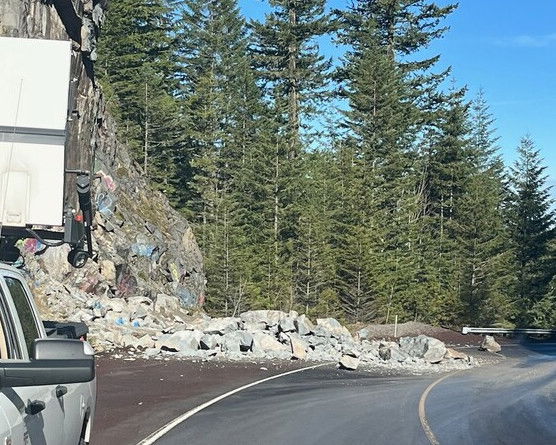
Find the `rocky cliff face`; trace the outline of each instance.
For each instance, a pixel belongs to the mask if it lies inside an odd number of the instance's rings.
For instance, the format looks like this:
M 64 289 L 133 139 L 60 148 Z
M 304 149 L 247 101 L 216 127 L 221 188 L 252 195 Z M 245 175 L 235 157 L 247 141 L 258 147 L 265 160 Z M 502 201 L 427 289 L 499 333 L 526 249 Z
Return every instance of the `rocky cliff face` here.
M 36 295 L 46 316 L 61 318 L 75 318 L 87 299 L 95 295 L 105 298 L 127 298 L 139 296 L 155 300 L 158 294 L 177 296 L 184 306 L 202 305 L 204 298 L 205 281 L 202 257 L 188 222 L 171 208 L 163 195 L 151 189 L 142 177 L 138 166 L 133 165 L 125 147 L 116 139 L 116 126 L 106 109 L 101 89 L 94 84 L 93 63 L 96 57 L 96 40 L 104 15 L 106 0 L 1 0 L 0 5 L 0 35 L 52 39 L 71 39 L 74 43 L 71 94 L 74 99 L 68 128 L 67 149 L 67 169 L 90 170 L 94 176 L 94 199 L 96 210 L 93 238 L 98 257 L 79 270 L 73 269 L 66 263 L 67 248 L 47 248 L 36 240 L 26 240 L 21 246 L 32 281 L 37 289 Z M 72 200 L 73 177 L 67 176 L 68 194 Z

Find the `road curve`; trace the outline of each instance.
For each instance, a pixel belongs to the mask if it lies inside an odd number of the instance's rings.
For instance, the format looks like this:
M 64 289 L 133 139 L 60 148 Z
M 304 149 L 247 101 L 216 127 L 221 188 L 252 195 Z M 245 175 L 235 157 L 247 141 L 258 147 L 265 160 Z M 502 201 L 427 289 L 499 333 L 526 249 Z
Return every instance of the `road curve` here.
M 156 445 L 183 444 L 201 445 L 232 444 L 320 444 L 401 444 L 439 444 L 444 445 L 479 444 L 556 445 L 556 345 L 538 345 L 530 348 L 508 347 L 510 357 L 497 365 L 441 376 L 379 376 L 364 372 L 339 371 L 333 368 L 317 368 L 263 383 L 235 394 L 201 411 L 168 432 Z

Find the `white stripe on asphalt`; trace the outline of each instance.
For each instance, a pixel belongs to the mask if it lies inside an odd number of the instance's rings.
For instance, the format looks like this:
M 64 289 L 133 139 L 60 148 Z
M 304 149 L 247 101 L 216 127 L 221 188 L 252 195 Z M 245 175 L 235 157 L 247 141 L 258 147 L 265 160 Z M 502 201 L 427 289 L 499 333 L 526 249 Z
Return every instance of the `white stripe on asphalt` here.
M 421 424 L 424 432 L 431 445 L 440 445 L 440 444 L 434 433 L 431 428 L 426 415 L 426 401 L 429 394 L 434 387 L 448 378 L 453 376 L 457 374 L 462 371 L 456 371 L 443 376 L 436 380 L 428 386 L 421 396 L 418 407 L 418 413 Z
M 190 410 L 171 421 L 138 443 L 137 445 L 151 445 L 161 438 L 167 433 L 178 425 L 199 412 L 212 405 L 232 395 L 249 388 L 281 377 L 324 366 L 331 364 L 329 363 L 322 364 L 301 368 L 265 378 L 240 387 L 230 391 L 204 403 Z

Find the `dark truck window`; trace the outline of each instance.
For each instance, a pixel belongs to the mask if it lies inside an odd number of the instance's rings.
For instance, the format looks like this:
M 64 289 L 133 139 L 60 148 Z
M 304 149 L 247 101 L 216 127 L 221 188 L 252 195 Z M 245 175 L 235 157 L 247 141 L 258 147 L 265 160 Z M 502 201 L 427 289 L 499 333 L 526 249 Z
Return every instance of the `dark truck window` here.
M 6 284 L 12 296 L 21 324 L 29 356 L 32 357 L 33 351 L 33 343 L 35 339 L 39 337 L 39 335 L 31 307 L 24 289 L 20 281 L 10 277 L 5 277 Z

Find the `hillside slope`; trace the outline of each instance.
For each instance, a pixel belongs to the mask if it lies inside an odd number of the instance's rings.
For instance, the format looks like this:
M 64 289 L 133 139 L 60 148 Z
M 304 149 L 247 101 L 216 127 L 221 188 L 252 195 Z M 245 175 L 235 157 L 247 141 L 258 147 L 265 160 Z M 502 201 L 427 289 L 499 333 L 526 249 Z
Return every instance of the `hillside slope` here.
M 26 261 L 25 269 L 30 273 L 37 297 L 45 315 L 59 319 L 76 318 L 87 299 L 94 295 L 115 298 L 139 296 L 155 299 L 158 294 L 177 295 L 184 306 L 200 306 L 204 300 L 205 278 L 203 268 L 203 259 L 190 226 L 182 216 L 172 209 L 164 195 L 151 189 L 142 176 L 139 166 L 133 164 L 124 145 L 117 140 L 115 123 L 107 111 L 101 88 L 95 85 L 93 71 L 96 54 L 96 41 L 104 16 L 106 0 L 76 0 L 71 1 L 51 0 L 4 0 L 0 5 L 0 35 L 5 36 L 56 39 L 67 39 L 71 35 L 75 50 L 72 66 L 72 94 L 74 101 L 68 126 L 67 151 L 67 168 L 89 170 L 94 174 L 94 199 L 96 210 L 93 238 L 98 257 L 79 270 L 73 269 L 66 263 L 67 248 L 47 248 L 36 240 L 27 240 L 20 245 Z M 68 174 L 67 181 L 68 196 L 73 199 L 73 178 Z

